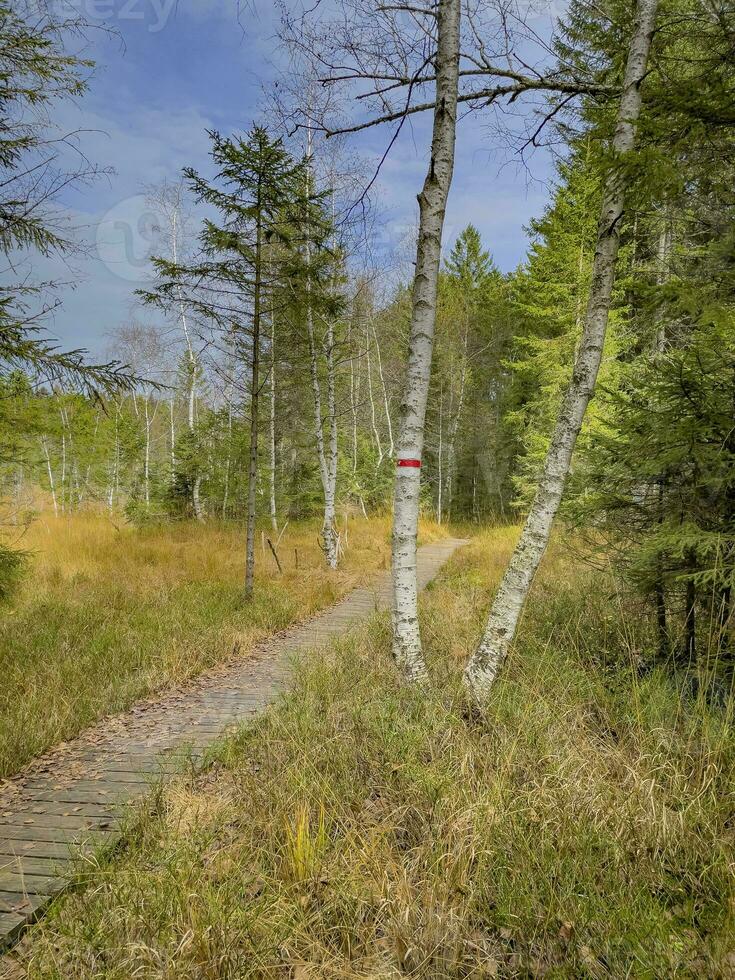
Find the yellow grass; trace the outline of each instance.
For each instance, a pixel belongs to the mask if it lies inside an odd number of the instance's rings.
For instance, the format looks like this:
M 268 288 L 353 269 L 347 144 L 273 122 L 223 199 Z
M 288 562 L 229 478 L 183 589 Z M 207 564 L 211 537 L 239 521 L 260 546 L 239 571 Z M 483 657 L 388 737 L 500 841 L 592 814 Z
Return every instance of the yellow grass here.
M 57 518 L 44 512 L 21 541 L 33 555 L 17 595 L 0 610 L 0 776 L 10 774 L 50 746 L 79 732 L 101 716 L 123 710 L 134 700 L 189 677 L 232 655 L 244 656 L 264 637 L 306 618 L 389 566 L 389 520 L 385 518 L 348 520 L 344 559 L 337 573 L 328 571 L 318 545 L 318 524 L 288 525 L 277 548 L 284 572 L 279 574 L 267 544 L 258 532 L 255 597 L 249 604 L 241 598 L 244 575 L 244 531 L 240 526 L 189 523 L 138 529 L 95 512 Z M 422 529 L 422 540 L 431 540 L 445 531 L 427 522 Z
M 511 978 L 732 978 L 735 973 L 732 800 L 735 742 L 731 713 L 684 695 L 664 669 L 638 674 L 635 658 L 656 637 L 610 576 L 591 571 L 558 540 L 541 571 L 515 647 L 495 688 L 487 719 L 468 718 L 460 670 L 477 641 L 492 594 L 515 537 L 513 529 L 486 532 L 455 556 L 422 601 L 422 627 L 433 685 L 412 689 L 401 683 L 391 662 L 388 617 L 380 615 L 327 649 L 306 654 L 289 693 L 264 716 L 216 749 L 211 768 L 175 782 L 143 810 L 125 852 L 81 874 L 80 888 L 61 901 L 14 959 L 20 977 L 36 978 L 252 978 L 333 980 Z

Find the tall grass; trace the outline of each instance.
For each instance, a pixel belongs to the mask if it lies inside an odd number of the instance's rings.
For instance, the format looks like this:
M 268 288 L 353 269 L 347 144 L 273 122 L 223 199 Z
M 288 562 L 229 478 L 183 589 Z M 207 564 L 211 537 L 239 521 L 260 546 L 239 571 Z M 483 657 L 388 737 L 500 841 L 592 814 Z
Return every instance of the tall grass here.
M 10 774 L 47 748 L 74 735 L 101 716 L 123 710 L 136 699 L 183 680 L 232 655 L 244 655 L 264 637 L 314 613 L 389 564 L 389 541 L 387 520 L 351 520 L 344 564 L 336 574 L 327 571 L 317 543 L 316 525 L 288 526 L 278 548 L 284 571 L 280 576 L 269 550 L 259 550 L 255 597 L 251 603 L 242 601 L 244 534 L 240 527 L 190 524 L 142 529 L 116 525 L 103 515 L 82 514 L 63 518 L 41 517 L 22 541 L 31 558 L 20 592 L 0 609 L 0 777 Z M 442 533 L 428 524 L 423 533 L 427 537 Z
M 513 532 L 488 532 L 454 559 L 445 577 L 423 597 L 423 620 L 434 684 L 430 691 L 402 687 L 390 663 L 388 621 L 382 616 L 325 652 L 307 655 L 299 665 L 294 690 L 258 722 L 222 744 L 205 773 L 174 784 L 142 815 L 127 852 L 89 874 L 79 891 L 62 900 L 19 956 L 15 966 L 30 978 L 249 978 L 672 977 L 731 977 L 735 969 L 732 876 L 735 847 L 732 816 L 735 745 L 731 716 L 682 696 L 664 671 L 639 676 L 636 659 L 649 639 L 645 622 L 620 605 L 611 581 L 578 565 L 559 543 L 543 569 L 515 651 L 495 689 L 489 722 L 469 722 L 458 671 L 479 634 L 490 593 L 512 545 Z

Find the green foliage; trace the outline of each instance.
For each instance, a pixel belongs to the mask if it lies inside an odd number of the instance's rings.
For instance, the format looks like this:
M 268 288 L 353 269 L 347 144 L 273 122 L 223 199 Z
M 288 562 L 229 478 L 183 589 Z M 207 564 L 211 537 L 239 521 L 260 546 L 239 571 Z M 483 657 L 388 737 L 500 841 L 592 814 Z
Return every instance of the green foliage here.
M 46 5 L 30 5 L 25 14 L 0 1 L 0 111 L 3 121 L 0 143 L 0 254 L 14 256 L 10 268 L 15 269 L 21 256 L 63 254 L 71 250 L 73 242 L 60 233 L 58 218 L 53 209 L 54 200 L 66 185 L 91 177 L 93 172 L 66 173 L 59 169 L 58 137 L 51 130 L 48 113 L 62 100 L 82 96 L 93 63 L 67 51 L 68 38 L 84 26 L 79 18 L 57 18 Z M 0 286 L 0 378 L 19 370 L 53 382 L 67 382 L 92 394 L 132 389 L 138 380 L 118 361 L 89 365 L 83 350 L 60 351 L 43 331 L 42 319 L 51 310 L 42 297 L 49 289 L 25 280 Z M 30 311 L 28 306 L 34 299 L 42 304 L 40 310 Z
M 12 594 L 19 581 L 28 557 L 26 553 L 15 549 L 11 549 L 0 542 L 0 602 L 7 600 Z
M 735 401 L 735 322 L 732 309 L 709 308 L 692 325 L 684 345 L 637 359 L 625 374 L 621 390 L 607 392 L 603 400 L 608 420 L 588 445 L 583 468 L 575 480 L 578 496 L 573 508 L 577 519 L 584 525 L 606 530 L 605 541 L 619 555 L 621 564 L 637 587 L 647 596 L 682 600 L 688 590 L 705 612 L 704 629 L 719 623 L 718 646 L 730 647 L 732 624 L 731 595 L 735 578 L 735 442 L 733 438 L 733 416 Z M 684 614 L 694 615 L 688 604 Z

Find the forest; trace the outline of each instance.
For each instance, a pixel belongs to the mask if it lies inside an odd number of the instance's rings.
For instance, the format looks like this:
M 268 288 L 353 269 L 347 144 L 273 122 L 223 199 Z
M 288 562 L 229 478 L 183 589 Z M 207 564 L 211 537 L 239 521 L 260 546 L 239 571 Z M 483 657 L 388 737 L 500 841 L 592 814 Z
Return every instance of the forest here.
M 116 3 L 104 26 L 81 3 L 0 0 L 0 586 L 0 942 L 10 949 L 0 967 L 14 977 L 653 977 L 735 977 L 735 811 L 735 6 L 728 0 L 572 0 L 559 9 L 495 0 L 336 0 L 329 4 L 272 3 L 278 75 L 262 84 L 248 123 L 206 129 L 207 161 L 183 158 L 164 179 L 138 181 L 151 236 L 143 274 L 128 290 L 126 319 L 98 324 L 95 342 L 67 343 L 53 332 L 68 295 L 56 262 L 85 265 L 91 246 L 70 215 L 70 187 L 79 198 L 109 175 L 82 150 L 85 126 L 70 132 L 64 113 L 84 104 L 97 83 L 91 38 L 125 27 Z M 134 713 L 196 689 L 227 665 L 256 663 L 275 641 L 362 593 L 372 597 L 356 626 L 289 653 L 288 684 L 257 717 L 222 732 L 197 762 L 133 800 L 111 847 L 84 854 L 62 895 L 38 879 L 61 854 L 18 847 L 23 795 L 67 820 L 88 804 L 104 840 L 110 818 L 98 800 L 32 793 L 40 774 L 63 783 L 66 748 L 116 739 Z M 511 268 L 500 263 L 481 219 L 458 227 L 452 209 L 465 147 L 478 135 L 513 163 L 520 183 L 542 153 L 546 204 L 524 229 L 525 257 Z M 392 198 L 381 182 L 398 145 L 412 136 L 419 166 L 409 224 L 399 238 L 384 235 Z M 226 1 L 219 12 L 248 45 L 259 11 Z M 423 562 L 433 546 L 455 552 L 424 591 Z M 33 885 L 50 911 L 33 927 L 25 907 Z M 482 175 L 490 207 L 501 207 L 492 163 Z

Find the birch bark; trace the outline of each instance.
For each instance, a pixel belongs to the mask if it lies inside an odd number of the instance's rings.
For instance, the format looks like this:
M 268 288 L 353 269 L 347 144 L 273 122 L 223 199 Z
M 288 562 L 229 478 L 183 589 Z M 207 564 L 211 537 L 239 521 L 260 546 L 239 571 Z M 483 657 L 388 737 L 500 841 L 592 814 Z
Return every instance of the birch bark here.
M 609 315 L 628 176 L 624 165 L 635 144 L 635 133 L 641 107 L 641 85 L 646 73 L 651 43 L 655 27 L 657 0 L 639 0 L 627 60 L 613 143 L 616 167 L 604 191 L 599 220 L 590 291 L 582 333 L 571 380 L 563 401 L 536 495 L 521 535 L 492 605 L 482 641 L 468 663 L 463 677 L 475 704 L 483 707 L 514 637 L 522 609 L 534 577 L 547 546 L 553 522 L 559 507 L 574 448 L 598 374 Z
M 44 436 L 41 441 L 47 465 L 47 469 L 49 484 L 54 510 L 55 516 L 58 517 L 59 511 L 54 479 L 50 456 L 46 439 Z
M 328 440 L 325 445 L 322 406 L 322 393 L 319 375 L 318 354 L 315 335 L 311 275 L 311 243 L 307 227 L 305 236 L 306 280 L 306 321 L 310 363 L 310 374 L 314 406 L 314 426 L 316 447 L 324 500 L 324 508 L 322 530 L 322 544 L 328 566 L 334 570 L 338 566 L 336 520 L 337 433 L 334 352 L 334 330 L 331 318 L 327 321 L 324 348 L 326 363 Z M 310 127 L 307 132 L 307 160 L 311 161 L 313 135 Z M 309 172 L 307 187 L 307 197 L 311 190 Z
M 371 347 L 372 342 L 370 334 L 370 319 L 368 314 L 365 321 L 365 340 L 367 383 L 370 409 L 371 425 L 373 437 L 377 449 L 378 457 L 375 469 L 377 473 L 382 463 L 384 457 L 384 453 L 379 431 L 377 425 L 377 420 L 372 380 Z
M 394 455 L 394 438 L 389 399 L 388 392 L 383 371 L 381 352 L 374 321 L 372 327 L 373 337 L 375 341 L 376 349 L 376 356 L 378 368 L 378 373 L 382 391 L 388 438 L 388 446 L 387 455 L 391 460 Z
M 190 433 L 194 435 L 196 423 L 196 395 L 198 364 L 191 338 L 181 288 L 177 286 L 177 296 L 179 307 L 179 317 L 187 352 L 188 384 L 188 413 L 187 420 Z M 170 229 L 170 245 L 172 260 L 175 266 L 178 262 L 179 220 L 181 207 L 180 196 L 181 190 L 180 186 L 173 189 L 170 193 L 171 198 L 169 215 Z M 197 521 L 203 521 L 205 516 L 201 501 L 201 492 L 202 476 L 198 462 L 192 485 L 192 508 Z M 167 203 L 164 189 L 162 202 Z
M 427 676 L 421 645 L 417 609 L 416 548 L 420 487 L 420 466 L 423 448 L 425 418 L 431 367 L 442 237 L 447 200 L 453 173 L 456 134 L 461 8 L 461 0 L 439 0 L 437 13 L 436 92 L 430 162 L 424 185 L 419 197 L 419 224 L 413 292 L 408 362 L 396 444 L 397 450 L 392 547 L 393 591 L 393 653 L 397 664 L 408 680 L 417 681 Z

